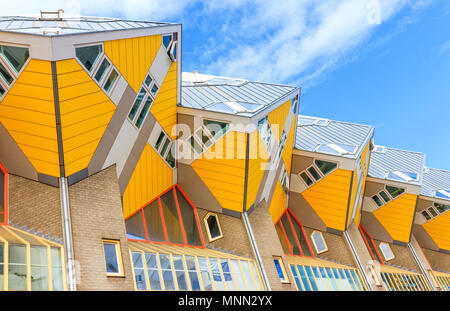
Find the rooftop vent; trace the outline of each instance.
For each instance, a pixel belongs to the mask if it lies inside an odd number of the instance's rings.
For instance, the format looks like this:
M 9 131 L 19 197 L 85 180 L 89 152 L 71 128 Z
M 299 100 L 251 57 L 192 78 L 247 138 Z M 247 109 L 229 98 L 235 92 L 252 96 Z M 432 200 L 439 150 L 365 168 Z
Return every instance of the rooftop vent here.
M 46 21 L 60 21 L 62 20 L 61 13 L 65 13 L 63 9 L 59 9 L 59 10 L 55 12 L 49 11 L 40 11 L 40 16 L 39 20 Z

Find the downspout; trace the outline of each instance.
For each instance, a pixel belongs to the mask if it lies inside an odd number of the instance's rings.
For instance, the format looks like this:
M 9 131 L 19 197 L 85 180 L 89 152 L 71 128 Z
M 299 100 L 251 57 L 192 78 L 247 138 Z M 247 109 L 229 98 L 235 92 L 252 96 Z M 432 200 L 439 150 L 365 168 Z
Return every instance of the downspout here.
M 408 247 L 411 252 L 412 253 L 415 260 L 422 272 L 430 286 L 430 288 L 434 291 L 436 291 L 437 290 L 429 276 L 425 268 L 419 258 L 415 250 L 412 246 L 411 243 L 407 243 Z
M 250 240 L 251 245 L 255 255 L 257 263 L 261 271 L 263 281 L 267 291 L 271 291 L 270 283 L 269 282 L 262 260 L 261 256 L 259 252 L 249 220 L 246 211 L 242 212 L 245 227 Z
M 357 253 L 353 243 L 347 231 L 344 231 L 344 235 L 349 245 L 353 255 L 355 259 L 359 269 L 361 271 L 365 281 L 370 291 L 374 291 L 372 284 L 369 281 L 365 270 Z
M 72 236 L 70 212 L 69 199 L 69 194 L 67 180 L 65 176 L 64 158 L 61 129 L 61 121 L 59 99 L 58 84 L 57 77 L 56 62 L 52 60 L 51 65 L 54 96 L 55 111 L 56 127 L 59 159 L 60 175 L 59 182 L 61 206 L 62 211 L 63 229 L 64 242 L 66 254 L 67 266 L 67 279 L 69 291 L 76 291 L 76 286 L 74 268 L 73 243 Z

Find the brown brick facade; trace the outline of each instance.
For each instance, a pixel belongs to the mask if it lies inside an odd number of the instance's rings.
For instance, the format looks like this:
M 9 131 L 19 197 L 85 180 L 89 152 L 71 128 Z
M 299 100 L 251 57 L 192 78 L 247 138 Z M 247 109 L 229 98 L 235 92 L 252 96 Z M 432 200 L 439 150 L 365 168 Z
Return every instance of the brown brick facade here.
M 450 273 L 450 254 L 447 254 L 423 248 L 423 251 L 431 266 L 434 270 L 439 270 L 445 272 Z
M 376 240 L 374 238 L 374 242 L 382 258 L 386 263 L 413 270 L 420 273 L 420 268 L 416 262 L 407 246 L 398 245 L 390 243 L 388 243 L 395 257 L 395 258 L 386 262 L 384 257 L 379 246 L 382 241 Z
M 76 290 L 134 290 L 134 284 L 122 210 L 122 206 L 115 166 L 112 166 L 69 187 L 69 194 L 75 259 L 78 264 L 77 270 L 79 283 Z M 107 277 L 103 249 L 102 239 L 119 240 L 122 254 L 124 277 Z
M 16 226 L 25 226 L 29 229 L 33 229 L 37 232 L 42 232 L 43 235 L 49 235 L 53 238 L 63 239 L 60 194 L 60 189 L 41 183 L 14 175 L 10 174 L 9 177 L 9 220 Z

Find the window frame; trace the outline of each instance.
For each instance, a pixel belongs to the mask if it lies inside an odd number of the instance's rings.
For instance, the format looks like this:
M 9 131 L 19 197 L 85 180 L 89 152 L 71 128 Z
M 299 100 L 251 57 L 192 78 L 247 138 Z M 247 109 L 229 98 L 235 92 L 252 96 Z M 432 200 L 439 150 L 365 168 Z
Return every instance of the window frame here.
M 318 255 L 327 252 L 329 250 L 326 242 L 322 234 L 322 232 L 315 230 L 311 233 L 311 235 L 310 236 L 315 248 L 317 256 Z M 319 234 L 319 235 L 321 238 L 326 249 L 319 251 L 315 240 L 313 237 L 314 234 Z
M 229 122 L 225 122 L 221 120 L 218 120 L 202 118 L 202 125 L 195 130 L 193 132 L 186 140 L 187 145 L 191 148 L 191 150 L 194 154 L 194 159 L 199 157 L 211 148 L 217 143 L 225 136 L 229 133 L 230 129 Z M 204 123 L 205 121 L 209 121 L 221 123 L 226 124 L 226 130 L 217 138 L 215 137 Z M 198 137 L 197 133 L 200 129 L 204 135 L 208 138 L 211 143 L 209 147 L 204 144 L 202 140 Z M 202 149 L 200 153 L 192 146 L 191 141 L 192 137 L 195 143 Z
M 278 262 L 278 264 L 284 277 L 283 280 L 281 277 L 279 278 L 281 283 L 286 284 L 290 284 L 291 282 L 289 279 L 286 268 L 285 269 L 283 258 L 280 256 L 272 256 L 273 258 L 274 264 L 276 268 L 276 266 L 275 262 Z
M 383 255 L 384 258 L 386 262 L 391 260 L 395 258 L 395 256 L 389 244 L 385 242 L 380 242 L 378 246 Z M 392 257 L 390 257 L 386 256 L 385 252 L 382 247 L 382 245 L 388 247 L 392 255 Z
M 176 141 L 172 140 L 168 134 L 161 128 L 159 134 L 155 135 L 150 135 L 156 137 L 151 143 L 149 138 L 149 144 L 156 152 L 161 158 L 172 170 L 176 168 L 177 166 L 177 160 L 175 155 L 174 158 L 174 166 L 171 165 L 167 160 L 168 155 L 171 150 L 175 145 L 176 147 Z M 158 139 L 162 134 L 164 136 L 163 137 L 159 146 L 157 148 L 156 146 Z M 167 149 L 164 152 L 164 154 L 161 153 L 167 140 L 169 141 Z M 151 106 L 150 105 L 147 115 L 150 110 Z M 137 114 L 137 112 L 135 116 L 134 120 L 136 118 Z M 143 98 L 145 99 L 148 97 L 146 96 Z M 129 120 L 128 115 L 127 118 Z
M 14 68 L 11 68 L 11 66 L 5 56 L 1 53 L 0 54 L 0 62 L 12 78 L 12 80 L 10 84 L 9 84 L 2 78 L 0 78 L 0 84 L 5 91 L 3 95 L 0 95 L 0 102 L 1 102 L 15 83 L 26 67 L 31 60 L 31 55 L 29 54 L 28 58 L 24 63 L 20 71 L 16 72 Z M 26 48 L 30 51 L 30 46 L 28 45 L 23 45 L 12 43 L 4 42 L 0 41 L 0 45 L 5 46 L 18 47 L 22 48 Z
M 217 214 L 213 212 L 208 212 L 204 217 L 203 219 L 205 226 L 209 242 L 212 242 L 220 239 L 223 238 L 223 233 L 222 229 L 220 225 L 219 218 Z M 209 218 L 210 217 L 215 217 L 220 233 L 220 235 L 214 238 L 211 235 L 209 226 L 207 221 Z
M 324 179 L 324 178 L 340 168 L 339 163 L 339 162 L 332 161 L 319 159 L 318 158 L 314 158 L 311 165 L 310 165 L 303 170 L 301 171 L 297 174 L 298 176 L 306 187 L 309 188 L 313 186 L 320 181 Z M 325 175 L 318 167 L 316 164 L 316 160 L 336 164 L 336 167 Z M 313 167 L 315 171 L 319 174 L 320 177 L 317 181 L 308 170 L 312 167 Z M 301 175 L 303 173 L 305 173 L 312 182 L 311 186 L 307 184 Z
M 370 199 L 374 202 L 377 207 L 377 209 L 382 207 L 398 198 L 404 194 L 406 190 L 405 188 L 398 187 L 385 184 L 383 188 L 374 194 L 370 196 Z M 395 197 L 387 190 L 387 186 L 403 190 L 403 192 Z M 380 200 L 382 204 L 383 205 L 378 205 L 378 203 L 373 198 L 374 196 L 378 197 Z M 388 201 L 385 200 L 381 194 L 383 192 L 384 192 L 390 200 Z
M 124 272 L 122 256 L 120 242 L 120 240 L 109 239 L 103 238 L 102 241 L 102 245 L 103 255 L 105 266 L 106 276 L 109 277 L 124 277 Z M 106 259 L 106 255 L 104 247 L 105 243 L 108 244 L 113 244 L 115 247 L 116 257 L 119 271 L 117 273 L 107 272 L 106 266 L 107 264 Z

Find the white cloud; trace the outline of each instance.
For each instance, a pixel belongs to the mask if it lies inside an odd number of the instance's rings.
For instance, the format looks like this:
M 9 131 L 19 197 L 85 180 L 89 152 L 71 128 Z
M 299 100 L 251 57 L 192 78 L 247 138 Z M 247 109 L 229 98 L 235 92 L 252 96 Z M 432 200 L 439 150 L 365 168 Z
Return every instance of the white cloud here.
M 69 0 L 62 5 L 60 1 L 52 0 L 33 1 L 27 0 L 0 0 L 1 15 L 35 14 L 42 10 L 56 10 L 63 7 L 66 14 L 108 16 L 118 16 L 134 19 L 157 21 L 184 22 L 185 27 L 198 27 L 206 37 L 198 46 L 184 47 L 184 51 L 195 52 L 199 63 L 194 65 L 204 73 L 238 77 L 259 81 L 307 83 L 320 77 L 338 64 L 342 57 L 367 39 L 378 25 L 369 22 L 374 16 L 379 18 L 382 23 L 393 17 L 398 11 L 408 5 L 415 9 L 428 5 L 434 0 L 289 0 L 277 1 L 255 0 L 211 0 L 203 2 L 198 0 Z M 209 23 L 215 23 L 220 25 L 208 33 Z M 187 68 L 193 64 L 185 64 Z

